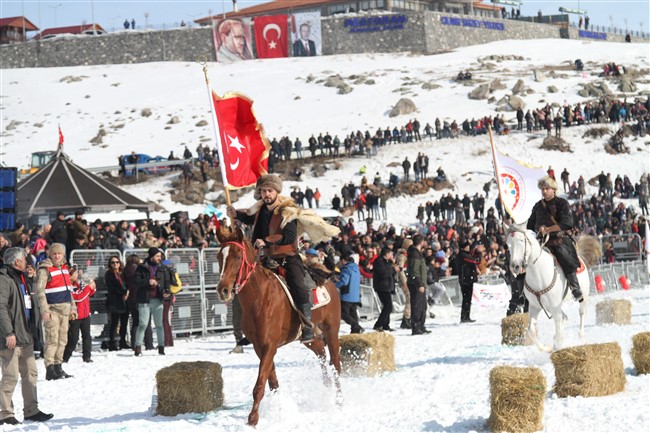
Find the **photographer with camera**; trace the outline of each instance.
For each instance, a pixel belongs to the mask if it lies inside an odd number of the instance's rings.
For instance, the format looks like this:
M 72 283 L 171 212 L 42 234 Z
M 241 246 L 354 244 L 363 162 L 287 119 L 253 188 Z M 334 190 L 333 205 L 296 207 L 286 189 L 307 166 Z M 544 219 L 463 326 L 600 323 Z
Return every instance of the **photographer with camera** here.
M 335 284 L 340 293 L 341 303 L 341 319 L 351 326 L 351 334 L 357 334 L 365 332 L 359 324 L 359 319 L 357 309 L 361 301 L 360 296 L 360 281 L 361 277 L 358 265 L 355 262 L 350 251 L 347 251 L 341 254 L 340 261 L 340 273 L 339 280 Z

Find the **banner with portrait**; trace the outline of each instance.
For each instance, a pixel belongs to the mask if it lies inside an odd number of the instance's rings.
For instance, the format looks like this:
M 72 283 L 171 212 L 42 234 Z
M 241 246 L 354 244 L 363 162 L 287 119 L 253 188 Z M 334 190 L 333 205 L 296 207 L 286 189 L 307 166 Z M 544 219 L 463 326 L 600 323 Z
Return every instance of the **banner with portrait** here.
M 321 21 L 321 16 L 320 11 L 296 13 L 291 16 L 292 40 L 292 53 L 293 57 L 303 57 L 318 56 L 322 55 L 322 44 Z
M 288 16 L 284 14 L 279 15 L 254 17 L 254 24 L 255 45 L 257 53 L 257 57 L 261 59 L 266 58 L 275 58 L 288 57 L 288 47 L 289 43 L 288 32 Z
M 243 60 L 249 60 L 254 58 L 252 50 L 250 26 L 251 22 L 251 18 L 230 18 L 226 19 L 216 20 L 213 29 L 213 35 L 216 53 L 216 58 L 217 62 L 226 63 L 231 63 Z

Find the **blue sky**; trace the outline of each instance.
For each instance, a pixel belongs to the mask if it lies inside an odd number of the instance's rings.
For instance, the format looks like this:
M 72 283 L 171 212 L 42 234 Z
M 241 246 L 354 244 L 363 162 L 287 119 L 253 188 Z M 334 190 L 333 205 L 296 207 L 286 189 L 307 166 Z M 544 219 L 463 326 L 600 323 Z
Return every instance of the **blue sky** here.
M 135 19 L 137 27 L 145 25 L 145 13 L 149 14 L 146 20 L 150 27 L 175 26 L 182 21 L 189 22 L 208 15 L 209 11 L 215 14 L 232 10 L 232 0 L 190 1 L 176 1 L 154 0 L 147 1 L 67 0 L 0 0 L 0 17 L 20 16 L 24 7 L 24 15 L 42 29 L 54 27 L 56 17 L 56 26 L 65 26 L 91 22 L 93 8 L 95 21 L 109 31 L 115 28 L 120 30 L 125 19 Z M 625 28 L 627 19 L 627 28 L 638 32 L 642 27 L 644 32 L 648 32 L 648 22 L 650 14 L 650 2 L 646 0 L 600 0 L 566 1 L 522 0 L 522 15 L 536 15 L 540 8 L 544 14 L 557 14 L 560 6 L 575 9 L 588 10 L 592 25 L 609 26 L 613 22 L 616 27 Z M 241 8 L 265 2 L 256 0 L 239 0 L 238 3 Z M 571 20 L 578 21 L 575 15 Z

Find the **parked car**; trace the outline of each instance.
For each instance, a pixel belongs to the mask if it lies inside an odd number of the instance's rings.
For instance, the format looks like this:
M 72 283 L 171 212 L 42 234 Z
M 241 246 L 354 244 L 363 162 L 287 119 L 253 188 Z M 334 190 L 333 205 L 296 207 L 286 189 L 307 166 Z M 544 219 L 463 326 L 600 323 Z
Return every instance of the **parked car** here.
M 134 154 L 138 157 L 137 162 L 138 165 L 147 163 L 167 161 L 167 158 L 160 156 L 160 155 L 152 157 L 152 156 L 145 154 Z M 138 168 L 139 172 L 147 174 L 157 174 L 166 173 L 170 171 L 172 167 L 168 166 L 161 165 L 156 167 Z M 131 155 L 127 154 L 122 156 L 127 165 Z M 132 174 L 132 170 L 127 170 L 126 176 L 130 176 Z

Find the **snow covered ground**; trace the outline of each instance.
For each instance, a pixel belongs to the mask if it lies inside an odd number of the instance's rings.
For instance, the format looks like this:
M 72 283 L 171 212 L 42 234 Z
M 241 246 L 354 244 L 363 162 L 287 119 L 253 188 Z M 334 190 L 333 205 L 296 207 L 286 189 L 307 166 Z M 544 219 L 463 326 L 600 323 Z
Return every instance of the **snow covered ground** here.
M 439 309 L 436 319 L 427 320 L 431 335 L 411 337 L 407 331 L 396 331 L 396 372 L 373 378 L 343 377 L 344 406 L 336 408 L 333 393 L 321 384 L 318 363 L 311 352 L 295 343 L 280 350 L 276 358 L 280 391 L 263 399 L 258 430 L 273 432 L 300 431 L 485 431 L 490 410 L 488 376 L 495 365 L 536 366 L 543 370 L 548 384 L 543 430 L 551 432 L 650 431 L 650 376 L 635 376 L 629 353 L 633 334 L 650 330 L 650 286 L 610 295 L 633 300 L 633 324 L 626 326 L 595 326 L 594 304 L 604 296 L 593 296 L 584 340 L 577 337 L 577 307 L 570 303 L 566 345 L 617 341 L 621 346 L 628 381 L 624 393 L 598 398 L 558 398 L 551 392 L 555 374 L 549 356 L 530 347 L 501 346 L 500 321 L 507 307 L 475 310 L 476 324 L 458 325 L 459 311 Z M 437 56 L 390 54 L 254 61 L 231 65 L 209 64 L 209 76 L 218 94 L 237 89 L 254 99 L 256 111 L 270 138 L 288 134 L 304 141 L 313 133 L 345 134 L 351 131 L 399 126 L 416 116 L 423 125 L 439 117 L 450 121 L 492 114 L 495 105 L 466 98 L 472 88 L 452 81 L 459 70 L 471 69 L 475 78 L 488 81 L 499 77 L 507 88 L 494 93 L 497 100 L 508 93 L 520 77 L 536 92 L 523 97 L 529 109 L 551 102 L 573 103 L 586 100 L 578 95 L 579 84 L 594 81 L 603 63 L 613 61 L 641 71 L 636 81 L 638 92 L 650 92 L 650 60 L 646 45 L 556 40 L 506 41 L 465 48 Z M 154 155 L 181 154 L 185 144 L 194 150 L 202 138 L 212 138 L 211 126 L 197 127 L 199 120 L 209 120 L 208 97 L 199 65 L 185 63 L 156 63 L 148 64 L 12 70 L 2 70 L 0 160 L 10 166 L 26 167 L 30 151 L 56 149 L 58 123 L 65 134 L 65 152 L 84 168 L 117 163 L 117 155 L 135 151 Z M 178 341 L 165 358 L 149 351 L 137 359 L 129 352 L 94 352 L 94 364 L 83 364 L 77 354 L 64 369 L 76 377 L 65 381 L 45 382 L 43 365 L 40 361 L 39 398 L 42 410 L 54 412 L 56 418 L 44 425 L 2 426 L 4 431 L 69 431 L 88 432 L 141 431 L 253 431 L 245 425 L 252 400 L 251 394 L 257 371 L 257 359 L 249 348 L 244 355 L 229 355 L 234 339 L 230 334 Z M 327 176 L 315 178 L 306 165 L 303 183 L 286 183 L 321 189 L 325 206 L 346 181 L 360 182 L 359 168 L 365 164 L 370 181 L 378 171 L 386 182 L 393 163 L 426 151 L 433 169 L 442 164 L 459 194 L 479 192 L 493 176 L 488 138 L 484 136 L 381 147 L 379 157 L 346 159 L 338 169 L 329 163 Z M 626 139 L 632 153 L 612 156 L 602 149 L 607 139 L 582 139 L 588 126 L 563 128 L 563 137 L 572 145 L 573 154 L 539 150 L 544 134 L 514 133 L 496 140 L 501 151 L 530 164 L 570 170 L 572 180 L 583 174 L 587 180 L 602 171 L 629 175 L 634 183 L 649 169 L 648 138 Z M 206 415 L 189 414 L 172 418 L 152 417 L 148 411 L 156 371 L 176 361 L 214 360 L 224 366 L 225 408 Z M 162 178 L 127 188 L 133 195 L 162 204 L 167 211 L 189 210 L 192 217 L 202 211 L 205 205 L 183 206 L 169 200 L 170 178 Z M 432 192 L 419 196 L 390 199 L 388 221 L 400 225 L 414 224 L 417 204 L 440 197 L 440 193 Z M 333 75 L 366 74 L 377 83 L 354 85 L 353 92 L 342 96 L 317 81 Z M 403 93 L 417 104 L 418 114 L 390 119 L 386 114 Z M 565 76 L 534 82 L 532 70 L 546 66 Z M 522 55 L 526 60 L 488 61 L 494 68 L 479 64 L 478 57 L 493 55 Z M 554 331 L 552 321 L 540 318 L 541 339 L 550 345 Z M 572 71 L 569 65 L 578 57 L 588 66 L 585 75 Z M 88 143 L 102 127 L 108 132 L 98 147 Z M 429 91 L 413 83 L 432 82 L 442 87 Z M 23 402 L 18 391 L 14 399 L 20 419 Z M 167 125 L 171 116 L 179 116 L 180 123 Z M 150 118 L 140 115 L 146 107 L 152 110 Z M 549 85 L 557 86 L 558 93 L 547 93 Z M 65 77 L 83 77 L 79 81 L 61 80 Z M 250 204 L 249 194 L 238 205 Z M 515 113 L 505 113 L 508 121 Z
M 297 343 L 281 348 L 275 358 L 280 387 L 277 393 L 267 393 L 262 403 L 257 430 L 263 432 L 451 432 L 488 431 L 486 423 L 490 413 L 489 390 L 489 371 L 496 366 L 533 366 L 542 369 L 547 381 L 547 394 L 544 405 L 543 432 L 647 432 L 650 428 L 650 375 L 637 376 L 629 354 L 633 334 L 650 330 L 650 286 L 606 296 L 633 300 L 632 325 L 596 326 L 594 305 L 606 297 L 599 295 L 590 298 L 585 338 L 579 339 L 577 305 L 571 300 L 565 309 L 570 319 L 565 333 L 567 346 L 593 343 L 618 342 L 621 347 L 627 382 L 625 391 L 611 396 L 586 398 L 559 398 L 551 391 L 555 378 L 550 356 L 531 346 L 521 347 L 502 346 L 500 325 L 506 306 L 473 310 L 474 324 L 458 324 L 459 311 L 436 307 L 437 318 L 426 320 L 430 335 L 413 336 L 406 330 L 395 331 L 395 358 L 397 371 L 376 377 L 342 377 L 344 404 L 340 409 L 335 404 L 333 390 L 322 385 L 318 362 L 312 352 Z M 39 361 L 39 398 L 41 409 L 55 413 L 54 419 L 44 425 L 3 426 L 4 431 L 125 432 L 174 432 L 255 431 L 245 425 L 252 403 L 252 388 L 256 379 L 258 359 L 249 346 L 242 355 L 228 353 L 235 343 L 231 333 L 187 340 L 176 339 L 175 346 L 166 350 L 167 356 L 160 356 L 153 350 L 136 359 L 130 351 L 93 353 L 94 364 L 83 363 L 78 352 L 64 368 L 74 379 L 46 382 L 43 364 Z M 149 409 L 156 371 L 177 361 L 216 361 L 223 366 L 225 403 L 223 408 L 207 414 L 186 414 L 171 418 L 151 415 Z M 552 321 L 540 317 L 540 336 L 545 343 L 551 344 L 554 330 Z M 20 415 L 22 403 L 19 391 L 13 398 Z M 363 322 L 368 333 L 372 328 L 373 322 Z M 349 333 L 349 326 L 342 325 L 342 333 Z

